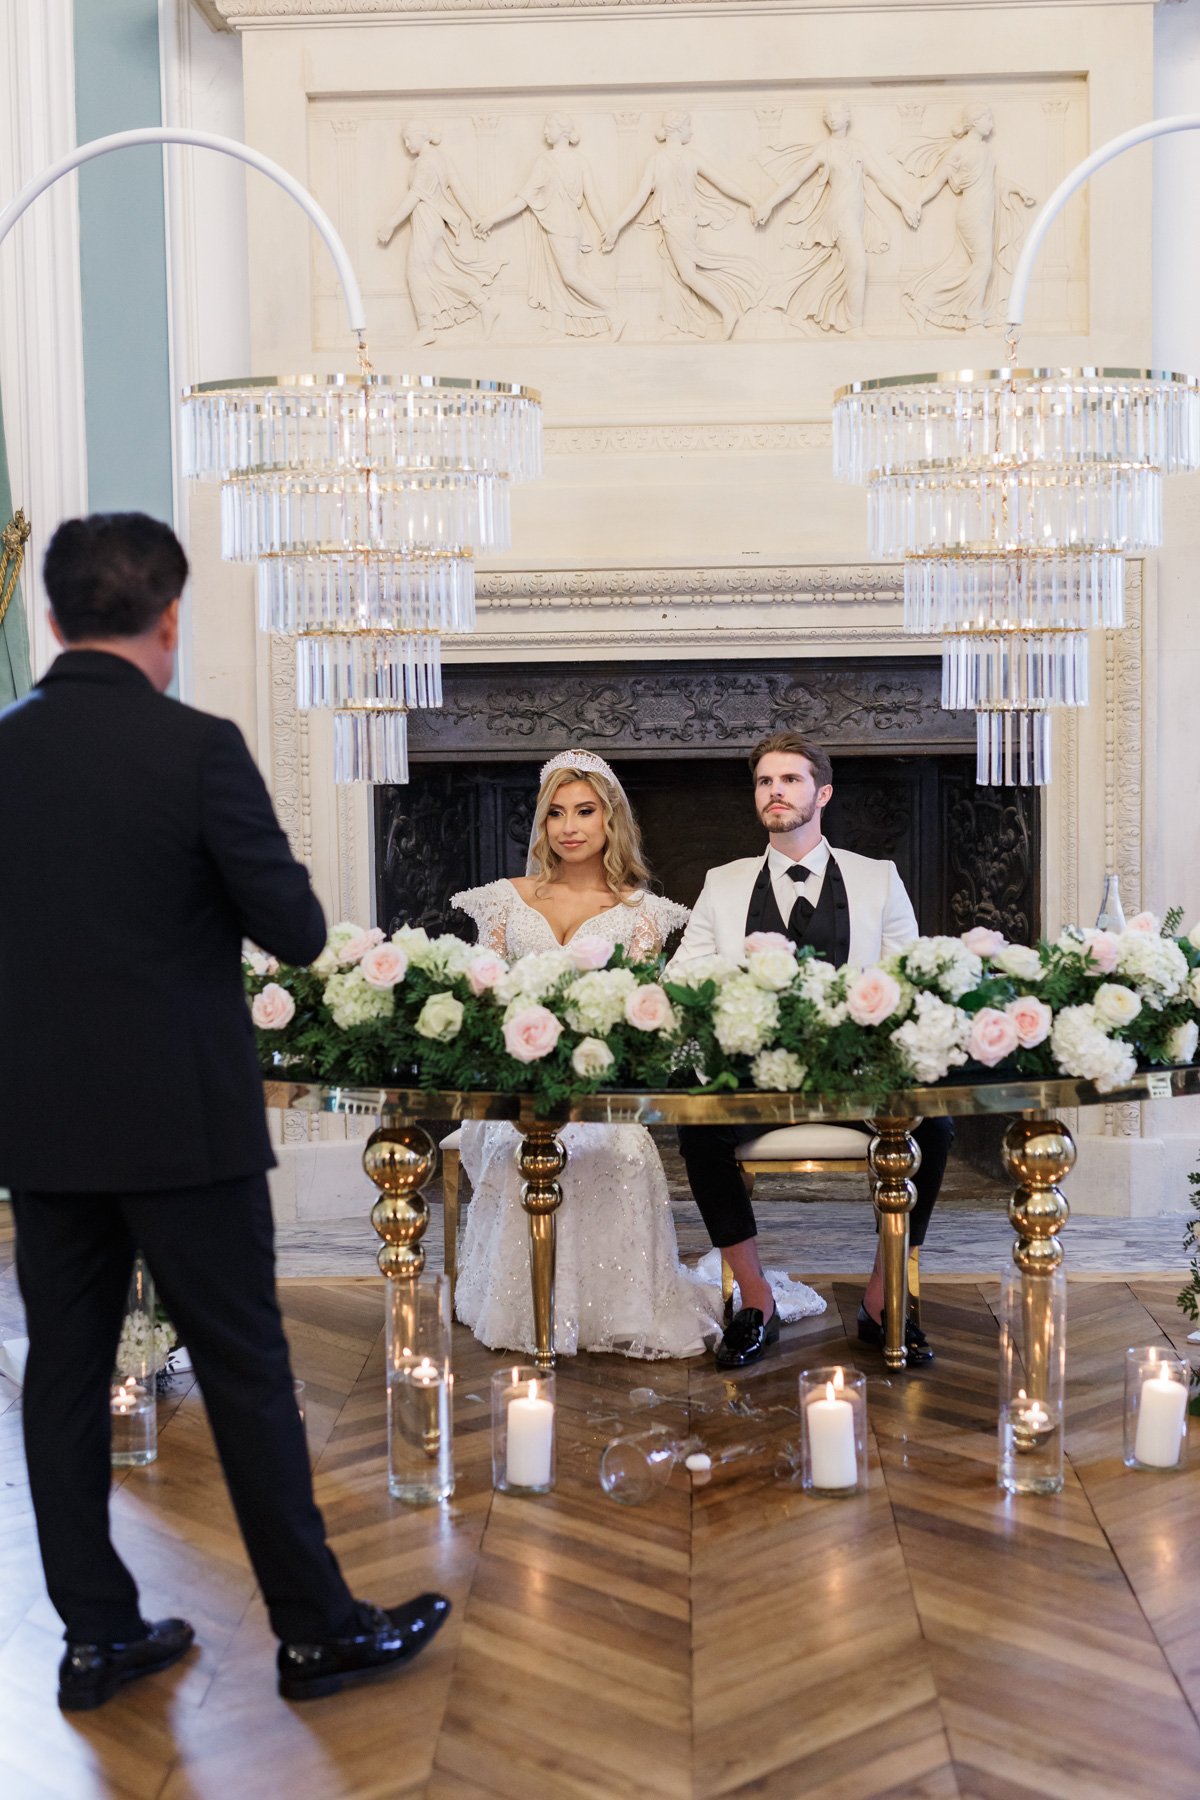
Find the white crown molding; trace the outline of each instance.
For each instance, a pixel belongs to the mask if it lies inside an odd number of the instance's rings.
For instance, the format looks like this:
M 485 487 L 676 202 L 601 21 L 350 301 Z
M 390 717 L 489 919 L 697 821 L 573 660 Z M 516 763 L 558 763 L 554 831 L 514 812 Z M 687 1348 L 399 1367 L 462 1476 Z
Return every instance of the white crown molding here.
M 22 578 L 35 679 L 56 655 L 40 573 L 46 542 L 61 520 L 87 511 L 87 472 L 77 186 L 72 177 L 48 190 L 19 222 L 0 254 L 0 315 L 6 323 L 0 338 L 0 375 L 14 504 L 25 509 L 32 528 Z M 29 179 L 75 146 L 73 0 L 42 0 L 38 6 L 0 7 L 0 93 L 4 100 L 0 139 L 0 198 L 7 199 Z
M 861 14 L 1055 10 L 1102 6 L 1128 6 L 1131 0 L 193 0 L 213 28 L 229 30 L 424 20 L 436 22 L 471 15 L 509 20 L 554 18 L 569 15 L 597 17 L 642 17 L 726 14 L 791 15 L 857 12 Z M 1133 0 L 1153 8 L 1165 0 Z

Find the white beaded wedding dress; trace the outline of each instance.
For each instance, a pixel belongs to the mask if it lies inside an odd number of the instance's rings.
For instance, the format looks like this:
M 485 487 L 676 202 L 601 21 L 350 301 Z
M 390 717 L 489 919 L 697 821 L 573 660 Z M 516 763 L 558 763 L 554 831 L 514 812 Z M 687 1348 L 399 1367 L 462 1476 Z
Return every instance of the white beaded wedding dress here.
M 554 1341 L 557 1353 L 610 1352 L 649 1359 L 697 1356 L 720 1329 L 720 1261 L 715 1252 L 695 1271 L 679 1261 L 668 1187 L 654 1142 L 644 1127 L 629 1125 L 568 1125 L 560 1135 L 569 1155 L 557 1223 Z M 508 1122 L 468 1122 L 462 1126 L 462 1164 L 472 1183 L 456 1292 L 457 1313 L 485 1346 L 535 1353 L 529 1265 L 528 1219 L 521 1206 L 517 1131 Z M 453 895 L 452 902 L 476 922 L 479 943 L 511 959 L 560 947 L 549 921 L 505 879 Z M 687 908 L 643 891 L 584 922 L 572 936 L 597 935 L 622 946 L 631 959 L 655 956 L 669 933 L 687 922 Z M 809 1287 L 772 1274 L 776 1303 L 784 1322 L 824 1310 L 824 1300 Z

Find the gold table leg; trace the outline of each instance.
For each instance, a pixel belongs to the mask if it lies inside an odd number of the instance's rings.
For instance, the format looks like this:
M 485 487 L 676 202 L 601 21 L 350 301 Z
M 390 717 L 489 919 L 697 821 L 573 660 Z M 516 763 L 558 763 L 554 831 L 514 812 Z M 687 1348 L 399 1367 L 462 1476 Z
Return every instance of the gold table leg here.
M 886 1332 L 883 1354 L 886 1367 L 899 1370 L 908 1366 L 904 1338 L 908 1304 L 907 1277 L 909 1214 L 916 1199 L 913 1177 L 919 1168 L 922 1155 L 912 1136 L 920 1118 L 882 1115 L 868 1120 L 875 1133 L 868 1148 L 868 1166 L 872 1177 L 873 1197 L 879 1218 L 880 1246 L 883 1271 Z
M 410 1124 L 398 1126 L 380 1125 L 368 1139 L 361 1157 L 365 1173 L 381 1194 L 371 1211 L 371 1222 L 383 1241 L 376 1255 L 380 1272 L 392 1279 L 415 1279 L 422 1274 L 426 1258 L 422 1241 L 429 1222 L 429 1206 L 420 1190 L 431 1180 L 437 1168 L 438 1152 L 433 1140 L 423 1128 Z
M 1034 1395 L 1045 1394 L 1052 1330 L 1047 1279 L 1060 1267 L 1065 1252 L 1057 1233 L 1069 1218 L 1069 1206 L 1058 1184 L 1068 1175 L 1076 1159 L 1076 1149 L 1069 1129 L 1059 1120 L 1027 1117 L 1014 1120 L 1006 1132 L 1002 1151 L 1004 1163 L 1015 1184 L 1008 1215 L 1017 1236 L 1012 1256 L 1022 1275 L 1022 1298 L 1029 1392 Z
M 522 1204 L 529 1217 L 531 1272 L 537 1367 L 548 1370 L 554 1367 L 553 1317 L 556 1249 L 556 1229 L 555 1214 L 562 1201 L 562 1191 L 557 1179 L 566 1167 L 567 1155 L 553 1125 L 535 1121 L 517 1125 L 523 1135 L 517 1163 L 523 1180 Z

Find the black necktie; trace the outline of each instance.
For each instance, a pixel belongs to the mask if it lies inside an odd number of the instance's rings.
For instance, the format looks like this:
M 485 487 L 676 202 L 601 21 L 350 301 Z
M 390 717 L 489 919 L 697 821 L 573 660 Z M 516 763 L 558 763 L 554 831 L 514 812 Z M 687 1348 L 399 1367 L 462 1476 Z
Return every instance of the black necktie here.
M 815 910 L 813 903 L 802 893 L 797 892 L 789 922 L 789 935 L 796 936 L 797 930 L 804 931 Z M 806 881 L 813 871 L 801 863 L 793 862 L 785 872 L 788 878 L 799 886 Z

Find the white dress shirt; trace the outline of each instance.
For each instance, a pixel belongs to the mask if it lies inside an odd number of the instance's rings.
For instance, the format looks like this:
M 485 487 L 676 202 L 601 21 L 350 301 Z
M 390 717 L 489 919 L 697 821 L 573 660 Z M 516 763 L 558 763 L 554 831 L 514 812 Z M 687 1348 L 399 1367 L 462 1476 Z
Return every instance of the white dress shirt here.
M 767 862 L 771 875 L 773 892 L 781 916 L 786 926 L 790 921 L 792 909 L 798 894 L 802 894 L 816 908 L 824 885 L 825 873 L 831 854 L 829 843 L 823 837 L 816 847 L 801 859 L 789 858 L 773 845 L 768 847 Z M 793 880 L 788 872 L 798 861 L 811 871 L 804 883 Z

